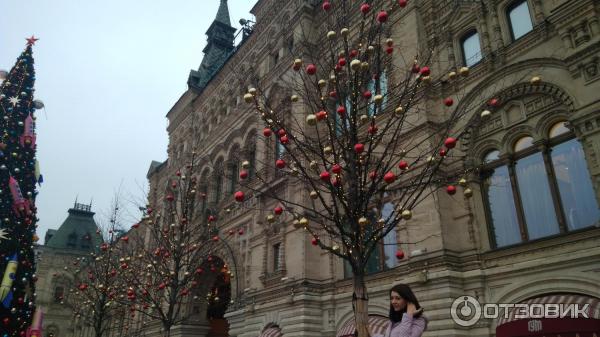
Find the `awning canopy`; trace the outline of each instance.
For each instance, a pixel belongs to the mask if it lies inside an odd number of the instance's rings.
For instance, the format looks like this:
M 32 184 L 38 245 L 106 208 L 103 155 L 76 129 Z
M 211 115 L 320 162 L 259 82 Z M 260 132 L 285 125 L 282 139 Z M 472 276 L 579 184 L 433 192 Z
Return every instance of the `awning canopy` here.
M 519 308 L 512 308 L 507 316 L 500 312 L 501 317 L 498 321 L 496 332 L 496 337 L 523 336 L 559 336 L 600 337 L 600 299 L 594 297 L 575 294 L 552 294 L 528 299 L 520 304 L 528 304 L 529 311 Z M 538 306 L 539 310 L 531 309 L 533 304 L 543 305 L 546 304 L 555 304 L 562 305 L 562 309 L 559 309 L 558 315 L 566 313 L 562 318 L 550 318 L 546 317 L 540 318 L 542 307 Z M 528 312 L 534 311 L 537 317 L 529 317 Z M 572 311 L 566 312 L 571 305 Z M 575 304 L 580 310 L 574 310 Z
M 561 304 L 565 307 L 571 305 L 578 305 L 581 309 L 585 304 L 589 304 L 586 310 L 586 313 L 589 318 L 600 318 L 600 299 L 598 298 L 576 294 L 553 294 L 532 298 L 520 303 L 529 305 L 536 304 Z M 515 316 L 520 311 L 513 308 L 511 309 L 507 319 L 501 311 L 502 316 L 498 321 L 497 326 L 516 320 Z M 583 314 L 579 314 L 579 318 L 583 318 Z
M 389 320 L 387 317 L 373 314 L 374 315 L 369 315 L 369 319 L 368 323 L 370 328 L 370 330 L 373 335 L 378 334 L 384 334 L 389 324 Z M 335 337 L 353 337 L 356 330 L 355 322 L 354 318 L 352 318 L 344 324 L 342 326 L 337 333 Z
M 260 335 L 259 337 L 283 337 L 283 334 L 280 328 L 278 327 L 272 327 L 265 329 Z

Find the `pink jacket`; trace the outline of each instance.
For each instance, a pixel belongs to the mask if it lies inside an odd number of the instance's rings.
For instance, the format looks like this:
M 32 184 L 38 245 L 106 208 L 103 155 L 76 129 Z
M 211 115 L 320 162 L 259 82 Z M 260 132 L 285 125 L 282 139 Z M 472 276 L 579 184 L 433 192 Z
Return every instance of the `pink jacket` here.
M 407 313 L 404 313 L 400 322 L 394 323 L 391 321 L 385 333 L 384 337 L 420 337 L 427 326 L 427 321 L 425 317 L 421 316 L 417 318 L 413 318 L 412 316 Z

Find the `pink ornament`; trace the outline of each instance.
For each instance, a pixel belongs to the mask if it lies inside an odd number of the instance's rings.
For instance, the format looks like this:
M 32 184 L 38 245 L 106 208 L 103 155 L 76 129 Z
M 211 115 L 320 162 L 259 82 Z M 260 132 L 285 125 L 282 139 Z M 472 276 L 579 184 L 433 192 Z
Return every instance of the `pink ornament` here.
M 402 160 L 401 162 L 400 160 L 398 167 L 402 170 L 406 170 L 408 167 L 408 163 L 406 161 Z
M 452 185 L 448 185 L 446 188 L 446 192 L 450 195 L 454 195 L 456 192 L 456 187 Z
M 404 252 L 402 250 L 398 250 L 395 255 L 398 260 L 402 260 L 405 256 Z
M 371 7 L 370 6 L 368 3 L 364 3 L 360 6 L 360 10 L 363 14 L 367 14 L 370 10 Z
M 342 168 L 339 164 L 334 164 L 332 167 L 332 172 L 336 174 L 339 174 L 341 172 Z
M 329 182 L 330 180 L 330 176 L 329 172 L 325 171 L 323 171 L 320 175 L 320 179 L 325 182 Z
M 448 97 L 449 98 L 444 99 L 444 105 L 446 105 L 448 107 L 452 106 L 454 102 L 452 98 Z
M 238 191 L 234 193 L 234 197 L 236 201 L 241 202 L 243 202 L 245 197 L 245 195 L 242 191 Z
M 284 160 L 280 159 L 278 159 L 275 164 L 278 169 L 282 169 L 285 168 L 286 164 Z
M 306 68 L 306 72 L 308 75 L 312 75 L 316 74 L 317 69 L 315 65 L 313 64 L 308 64 Z
M 405 0 L 398 0 L 398 3 L 401 8 L 403 8 L 407 6 L 407 2 L 409 1 Z
M 392 172 L 387 172 L 384 176 L 384 181 L 389 184 L 393 183 L 396 179 L 396 175 Z
M 447 147 L 445 148 L 451 149 L 455 147 L 457 142 L 457 140 L 456 139 L 452 137 L 449 137 L 445 140 L 444 145 Z
M 274 213 L 277 215 L 281 215 L 283 211 L 283 208 L 280 206 L 278 206 L 274 208 Z
M 239 178 L 243 180 L 247 178 L 248 176 L 248 171 L 244 170 L 242 170 L 239 174 Z
M 272 134 L 272 130 L 269 128 L 264 128 L 263 131 L 263 135 L 266 137 L 270 137 Z
M 329 11 L 331 8 L 331 3 L 327 1 L 324 1 L 322 5 L 322 9 L 325 11 Z
M 367 99 L 367 100 L 371 98 L 372 96 L 372 94 L 370 90 L 367 90 L 363 92 L 363 98 Z
M 355 144 L 354 148 L 355 152 L 359 154 L 363 152 L 364 150 L 364 144 L 358 143 L 359 144 Z
M 388 17 L 388 13 L 385 11 L 380 11 L 377 15 L 377 21 L 380 23 L 385 23 L 387 21 Z
M 426 66 L 424 67 L 420 70 L 420 74 L 423 76 L 429 76 L 430 74 L 430 68 Z

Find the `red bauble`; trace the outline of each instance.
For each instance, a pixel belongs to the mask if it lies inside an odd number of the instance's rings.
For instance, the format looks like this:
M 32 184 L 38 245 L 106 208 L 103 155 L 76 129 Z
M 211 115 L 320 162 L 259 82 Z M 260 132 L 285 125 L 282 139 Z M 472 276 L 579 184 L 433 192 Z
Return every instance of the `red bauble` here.
M 240 171 L 239 176 L 240 180 L 241 178 L 242 180 L 247 178 L 248 176 L 248 172 L 246 170 L 241 170 L 243 171 Z
M 407 6 L 407 0 L 398 0 L 398 3 L 401 8 L 403 8 Z
M 197 273 L 195 274 L 202 274 L 203 273 L 203 269 L 201 268 L 197 268 L 195 272 Z
M 429 76 L 430 74 L 430 68 L 426 66 L 424 67 L 420 70 L 420 74 L 423 76 Z
M 239 236 L 240 235 L 243 235 L 244 233 L 244 229 L 242 228 L 241 227 L 238 231 Z
M 314 75 L 316 73 L 317 69 L 315 65 L 313 64 L 308 64 L 306 68 L 306 73 L 310 75 Z
M 341 66 L 338 64 L 336 64 L 335 69 L 336 72 L 341 72 L 342 70 L 342 66 Z
M 132 228 L 136 229 L 139 228 L 140 224 L 141 223 L 134 223 L 132 226 Z
M 172 201 L 174 200 L 174 196 L 172 194 L 168 194 L 170 195 L 166 195 L 168 196 L 166 197 L 167 201 Z
M 499 100 L 497 98 L 493 98 L 489 100 L 488 105 L 492 107 L 497 107 L 499 104 Z
M 293 64 L 292 68 L 293 68 L 294 71 L 299 71 L 301 68 L 301 64 Z
M 234 193 L 234 197 L 236 201 L 241 202 L 243 202 L 245 198 L 245 196 L 243 192 L 242 191 L 238 191 Z
M 376 171 L 373 171 L 369 172 L 369 177 L 371 180 L 375 180 L 377 177 L 377 173 Z
M 394 182 L 396 179 L 396 175 L 392 172 L 387 172 L 384 176 L 384 181 L 389 184 Z
M 341 68 L 342 67 L 346 65 L 346 59 L 344 57 L 341 57 L 340 59 L 339 57 L 338 64 Z
M 311 244 L 315 246 L 318 244 L 318 238 L 314 237 L 311 239 Z
M 365 3 L 363 3 L 360 7 L 360 11 L 364 14 L 368 13 L 369 12 L 371 7 L 370 6 L 369 4 Z
M 446 188 L 446 192 L 450 195 L 454 195 L 456 192 L 456 187 L 452 185 L 448 185 Z
M 280 138 L 280 143 L 284 145 L 287 145 L 289 142 L 289 137 L 288 139 L 287 135 L 285 135 Z
M 124 236 L 120 239 L 126 243 L 128 243 L 129 238 L 127 237 L 129 236 Z
M 208 222 L 212 222 L 216 220 L 215 216 L 211 215 L 209 215 L 208 218 Z
M 234 234 L 235 233 L 233 229 L 230 229 L 228 232 L 228 233 L 230 236 Z
M 378 130 L 378 128 L 374 125 L 372 125 L 368 127 L 368 133 L 371 134 L 376 134 Z
M 396 255 L 396 258 L 400 260 L 404 258 L 405 256 L 404 252 L 402 250 L 398 250 L 395 255 Z
M 352 49 L 354 50 L 351 50 L 349 55 L 351 56 L 349 57 L 356 57 L 358 55 L 358 51 L 356 49 Z
M 363 92 L 363 98 L 367 99 L 367 100 L 371 98 L 372 96 L 372 94 L 370 90 L 367 90 Z
M 102 243 L 100 247 L 102 251 L 106 251 L 108 248 L 108 244 L 104 243 Z
M 279 129 L 278 132 L 279 137 L 282 137 L 286 135 L 286 133 L 285 129 L 281 128 L 283 129 Z
M 387 21 L 388 17 L 388 13 L 385 11 L 380 11 L 377 15 L 377 20 L 378 22 L 383 23 Z
M 275 164 L 278 169 L 282 169 L 285 168 L 286 164 L 284 160 L 280 159 L 278 159 Z
M 441 149 L 439 150 L 439 154 L 441 157 L 445 157 L 447 155 L 447 151 L 445 149 Z
M 176 176 L 181 176 L 181 172 L 179 170 L 176 172 Z
M 336 174 L 339 174 L 341 172 L 342 168 L 339 164 L 334 164 L 332 167 L 332 172 Z
M 411 71 L 416 74 L 420 72 L 420 66 L 418 64 L 414 64 L 412 67 Z
M 387 47 L 386 49 L 386 53 L 388 54 L 392 54 L 394 50 L 394 48 L 392 47 Z
M 337 178 L 333 178 L 332 181 L 332 185 L 337 187 L 341 185 L 341 179 L 336 177 Z
M 281 215 L 283 211 L 283 208 L 280 206 L 278 206 L 274 208 L 274 213 L 277 215 Z
M 346 108 L 343 106 L 339 106 L 337 109 L 337 113 L 343 116 L 343 114 L 344 116 L 346 112 Z
M 326 112 L 322 110 L 322 111 L 317 112 L 315 115 L 318 121 L 320 121 L 326 118 L 327 117 L 327 113 Z
M 269 128 L 264 128 L 263 131 L 263 135 L 266 137 L 270 137 L 272 134 L 272 130 Z
M 337 97 L 337 93 L 334 89 L 334 91 L 330 91 L 329 94 L 329 95 L 331 98 L 335 98 Z
M 454 102 L 452 98 L 448 97 L 449 98 L 444 99 L 444 105 L 448 106 L 448 107 L 452 106 Z
M 212 240 L 216 242 L 217 241 L 219 241 L 219 237 L 216 235 L 214 236 L 213 236 Z
M 359 154 L 363 152 L 364 150 L 364 144 L 358 143 L 359 144 L 355 144 L 354 148 L 355 152 Z
M 449 137 L 445 140 L 444 145 L 447 147 L 445 148 L 451 149 L 455 147 L 456 145 L 457 140 L 456 139 L 452 137 Z
M 11 320 L 7 317 L 3 319 L 3 324 L 7 326 L 9 325 L 10 321 Z
M 406 161 L 402 160 L 401 162 L 400 160 L 398 167 L 402 170 L 406 170 L 408 167 L 408 163 Z
M 327 1 L 325 1 L 324 3 L 323 1 L 322 8 L 323 10 L 327 11 L 331 9 L 331 3 Z
M 165 283 L 161 283 L 158 287 L 161 291 L 163 289 L 167 286 L 166 285 Z
M 325 182 L 329 182 L 330 180 L 330 176 L 329 172 L 325 171 L 323 171 L 320 175 L 320 179 Z

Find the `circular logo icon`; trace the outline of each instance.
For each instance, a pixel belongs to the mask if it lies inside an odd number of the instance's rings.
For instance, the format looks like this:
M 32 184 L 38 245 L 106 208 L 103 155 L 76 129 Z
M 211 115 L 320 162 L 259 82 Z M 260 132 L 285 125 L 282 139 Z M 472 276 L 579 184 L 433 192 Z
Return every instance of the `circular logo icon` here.
M 477 299 L 471 296 L 462 296 L 455 299 L 452 304 L 451 309 L 451 315 L 454 322 L 461 326 L 468 327 L 474 325 L 481 317 L 482 313 L 482 309 L 480 304 Z

